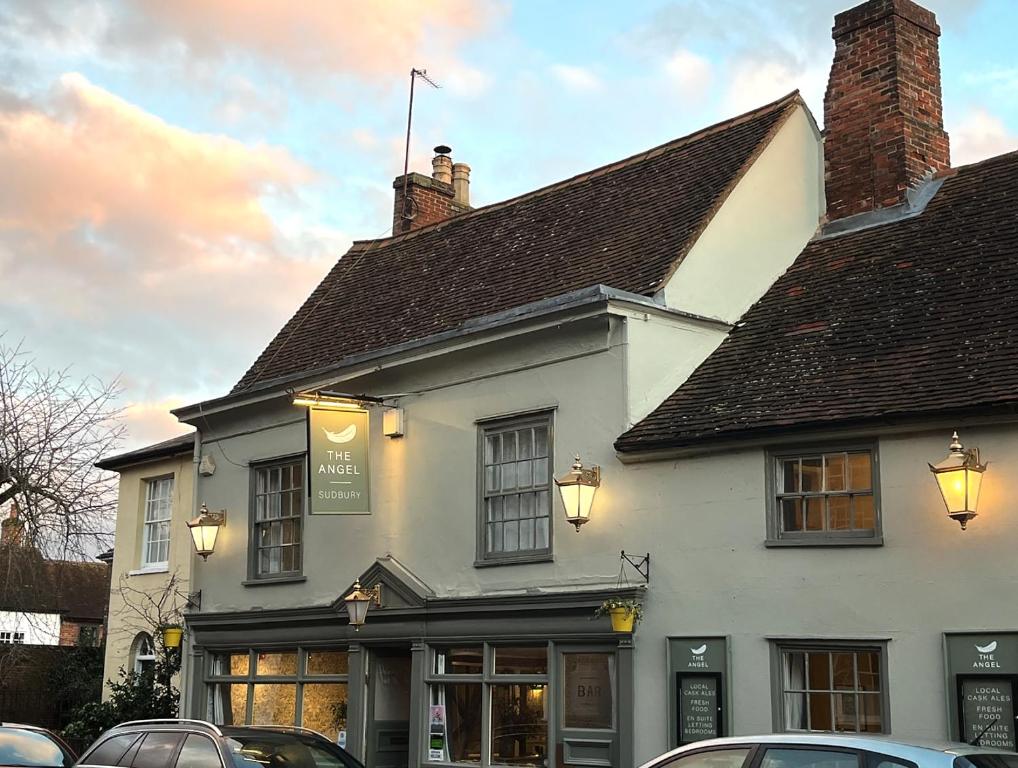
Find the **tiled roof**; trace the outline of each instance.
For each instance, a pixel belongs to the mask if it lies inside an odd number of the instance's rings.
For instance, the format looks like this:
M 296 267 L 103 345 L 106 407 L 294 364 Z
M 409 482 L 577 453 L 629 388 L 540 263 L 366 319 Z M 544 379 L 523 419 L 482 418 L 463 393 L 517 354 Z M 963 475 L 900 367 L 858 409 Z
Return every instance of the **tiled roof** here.
M 108 564 L 45 559 L 35 549 L 18 546 L 2 546 L 0 550 L 0 610 L 46 613 L 59 613 L 71 619 L 99 622 L 104 618 L 109 598 L 111 569 Z
M 708 440 L 733 439 L 793 428 L 822 427 L 880 419 L 963 412 L 1018 403 L 1018 152 L 961 168 L 945 180 L 921 215 L 811 242 L 715 352 L 662 405 L 617 440 L 616 449 L 625 452 L 680 447 Z
M 338 364 L 346 357 L 452 330 L 468 320 L 598 284 L 646 295 L 659 289 L 751 162 L 800 101 L 794 93 L 770 105 L 616 163 L 505 202 L 481 208 L 398 237 L 353 244 L 233 389 L 237 392 L 271 380 Z
M 102 469 L 115 470 L 142 463 L 172 456 L 185 454 L 193 451 L 195 433 L 191 432 L 157 443 L 127 452 L 103 458 L 94 465 Z

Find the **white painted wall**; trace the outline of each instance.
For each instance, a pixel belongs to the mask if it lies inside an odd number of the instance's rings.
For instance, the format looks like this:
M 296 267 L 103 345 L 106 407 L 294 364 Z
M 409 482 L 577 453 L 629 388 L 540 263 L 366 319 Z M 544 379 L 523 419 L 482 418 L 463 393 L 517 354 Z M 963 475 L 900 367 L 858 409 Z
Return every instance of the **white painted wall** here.
M 25 636 L 24 643 L 28 645 L 58 645 L 60 637 L 60 615 L 55 613 L 17 612 L 0 611 L 0 631 L 24 632 Z
M 628 520 L 626 540 L 636 549 L 652 551 L 653 573 L 643 625 L 638 629 L 637 763 L 663 750 L 667 737 L 666 709 L 665 638 L 670 635 L 726 635 L 731 637 L 733 731 L 737 735 L 772 731 L 769 637 L 887 639 L 891 727 L 895 736 L 943 739 L 949 734 L 942 641 L 945 630 L 1018 630 L 1018 572 L 1012 567 L 1018 524 L 1012 500 L 1018 496 L 1018 426 L 963 428 L 965 445 L 978 446 L 991 464 L 984 480 L 979 515 L 964 532 L 946 513 L 926 463 L 944 458 L 953 425 L 945 425 L 936 432 L 879 438 L 881 504 L 885 545 L 871 548 L 766 548 L 766 462 L 763 450 L 749 450 L 627 466 L 610 511 Z
M 633 425 L 650 413 L 678 388 L 700 364 L 717 348 L 727 335 L 728 327 L 720 324 L 714 325 L 676 316 L 618 308 L 625 319 L 627 425 Z
M 818 131 L 807 111 L 800 104 L 740 181 L 662 290 L 665 305 L 693 313 L 734 323 L 758 299 L 789 266 L 815 232 L 824 209 L 822 147 Z

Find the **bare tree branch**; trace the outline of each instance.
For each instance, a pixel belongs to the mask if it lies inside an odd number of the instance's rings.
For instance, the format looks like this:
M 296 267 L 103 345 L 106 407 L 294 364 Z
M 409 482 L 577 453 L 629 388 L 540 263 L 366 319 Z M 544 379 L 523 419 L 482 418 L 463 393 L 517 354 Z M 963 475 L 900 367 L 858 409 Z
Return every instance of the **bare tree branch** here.
M 0 503 L 15 502 L 24 527 L 22 544 L 39 549 L 51 558 L 80 559 L 91 557 L 111 544 L 116 495 L 116 476 L 94 468 L 96 461 L 118 450 L 124 431 L 116 401 L 120 393 L 118 383 L 105 383 L 94 378 L 75 379 L 69 370 L 42 369 L 20 345 L 11 347 L 0 345 Z

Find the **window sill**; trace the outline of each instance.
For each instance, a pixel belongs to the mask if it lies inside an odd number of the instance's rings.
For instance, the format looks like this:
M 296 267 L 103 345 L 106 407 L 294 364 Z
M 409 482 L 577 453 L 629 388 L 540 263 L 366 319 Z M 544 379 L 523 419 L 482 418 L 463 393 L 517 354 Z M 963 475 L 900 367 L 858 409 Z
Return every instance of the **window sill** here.
M 128 571 L 128 576 L 134 576 L 154 574 L 165 574 L 170 572 L 167 564 L 162 565 L 148 566 Z
M 814 548 L 837 547 L 876 547 L 883 546 L 883 539 L 881 535 L 874 537 L 846 537 L 842 538 L 834 537 L 819 537 L 815 539 L 804 538 L 800 539 L 766 539 L 764 543 L 766 548 L 792 548 L 799 547 Z
M 251 579 L 242 581 L 242 585 L 246 587 L 285 584 L 301 583 L 306 581 L 307 577 L 303 575 L 294 575 L 290 576 Z
M 503 558 L 484 560 L 475 560 L 474 567 L 479 568 L 542 563 L 555 561 L 552 553 L 540 553 L 542 554 L 526 555 L 509 558 Z

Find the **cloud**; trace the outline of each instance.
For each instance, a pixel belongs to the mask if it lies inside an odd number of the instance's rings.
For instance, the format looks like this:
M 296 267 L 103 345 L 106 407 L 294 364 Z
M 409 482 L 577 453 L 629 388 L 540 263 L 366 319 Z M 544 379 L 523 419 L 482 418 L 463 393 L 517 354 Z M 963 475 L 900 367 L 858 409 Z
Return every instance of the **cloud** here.
M 227 390 L 350 242 L 343 233 L 313 222 L 312 199 L 318 175 L 284 149 L 262 144 L 247 144 L 228 137 L 189 131 L 161 120 L 75 74 L 67 74 L 40 103 L 12 102 L 0 108 L 0 207 L 0 273 L 7 289 L 0 293 L 0 323 L 34 351 L 109 379 L 127 370 L 133 376 L 126 395 L 135 403 L 190 400 Z
M 375 78 L 406 74 L 411 66 L 419 66 L 426 52 L 431 63 L 454 60 L 454 50 L 483 32 L 501 12 L 498 5 L 467 0 L 387 0 L 383 2 L 337 2 L 333 0 L 305 0 L 295 3 L 279 0 L 95 0 L 69 14 L 65 0 L 40 0 L 2 12 L 0 19 L 23 39 L 40 39 L 54 46 L 72 44 L 77 51 L 92 46 L 106 55 L 156 58 L 165 65 L 171 60 L 189 63 L 237 58 L 257 60 L 302 76 L 358 75 Z
M 126 427 L 125 444 L 124 449 L 129 450 L 158 442 L 192 431 L 190 426 L 179 423 L 169 410 L 188 404 L 179 399 L 165 399 L 156 401 L 130 403 L 124 408 L 123 419 Z
M 602 85 L 600 79 L 588 69 L 583 67 L 563 64 L 556 64 L 551 67 L 552 74 L 563 86 L 570 90 L 580 92 L 591 92 L 599 89 Z
M 687 100 L 700 101 L 707 92 L 713 77 L 713 69 L 711 63 L 706 59 L 686 50 L 679 50 L 667 59 L 664 65 L 664 69 L 668 77 L 677 87 L 682 97 Z
M 725 101 L 728 111 L 733 114 L 743 112 L 774 100 L 798 89 L 811 105 L 818 120 L 823 119 L 823 99 L 830 63 L 821 64 L 785 57 L 773 58 L 748 56 L 734 61 L 728 74 Z
M 952 165 L 960 166 L 1005 153 L 1018 150 L 1018 135 L 1009 133 L 1003 120 L 983 108 L 975 108 L 967 113 L 956 126 L 948 126 L 951 145 Z

